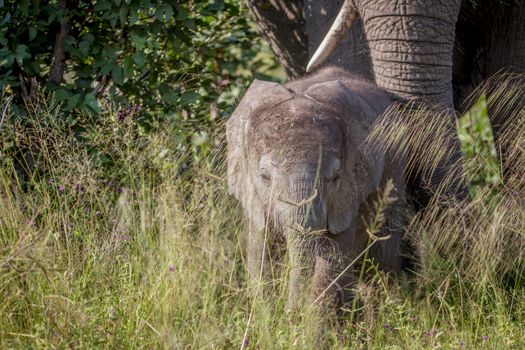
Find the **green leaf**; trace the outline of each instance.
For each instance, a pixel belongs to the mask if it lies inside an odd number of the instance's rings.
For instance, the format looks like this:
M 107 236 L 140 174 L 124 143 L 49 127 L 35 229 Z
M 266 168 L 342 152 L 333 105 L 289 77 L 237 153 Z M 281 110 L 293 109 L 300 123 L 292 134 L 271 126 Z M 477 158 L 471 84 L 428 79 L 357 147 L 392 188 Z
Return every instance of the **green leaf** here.
M 123 27 L 126 25 L 127 17 L 127 16 L 129 12 L 129 8 L 125 5 L 123 5 L 119 10 L 119 17 L 122 28 Z
M 9 13 L 7 13 L 4 18 L 0 20 L 0 26 L 2 26 L 11 21 L 11 14 Z
M 174 11 L 171 5 L 167 4 L 164 5 L 164 10 L 165 20 L 168 21 L 170 20 L 174 13 Z
M 210 1 L 210 3 L 207 8 L 208 10 L 213 11 L 220 11 L 224 9 L 224 1 L 222 0 L 212 0 L 214 1 Z
M 131 40 L 132 46 L 138 49 L 138 50 L 142 50 L 145 46 L 147 38 L 134 33 L 134 34 L 131 35 Z
M 63 101 L 67 99 L 68 99 L 69 95 L 66 89 L 60 88 L 62 89 L 59 89 L 54 92 L 55 96 L 55 98 L 59 101 Z
M 123 85 L 124 81 L 123 75 L 123 71 L 121 66 L 115 65 L 115 66 L 112 71 L 112 77 L 114 82 L 118 85 Z
M 97 1 L 99 2 L 95 2 L 95 6 L 94 7 L 95 11 L 106 11 L 111 10 L 111 8 L 112 6 L 110 1 Z
M 193 91 L 184 92 L 180 99 L 180 102 L 185 105 L 193 103 L 197 101 L 200 96 L 199 94 Z
M 81 95 L 79 94 L 75 94 L 68 98 L 68 101 L 65 108 L 63 110 L 65 111 L 69 111 L 76 107 L 80 99 Z
M 94 94 L 90 93 L 85 96 L 85 100 L 84 101 L 85 105 L 92 109 L 94 112 L 98 114 L 99 113 L 102 111 Z
M 37 33 L 37 29 L 34 27 L 30 27 L 29 30 L 29 41 L 31 41 L 35 38 Z
M 122 67 L 124 72 L 124 75 L 127 77 L 131 77 L 133 73 L 133 60 L 132 56 L 128 56 L 124 58 Z
M 177 5 L 177 11 L 176 20 L 181 21 L 183 21 L 189 18 L 190 12 L 182 5 Z
M 145 65 L 146 59 L 146 57 L 144 53 L 140 51 L 139 51 L 133 54 L 133 61 L 141 68 Z
M 117 65 L 115 63 L 111 62 L 110 63 L 103 65 L 100 71 L 101 76 L 102 75 L 106 75 L 113 71 Z
M 23 61 L 31 57 L 31 55 L 27 52 L 28 46 L 23 44 L 21 44 L 17 46 L 16 50 L 15 55 L 14 55 L 19 65 L 23 65 Z

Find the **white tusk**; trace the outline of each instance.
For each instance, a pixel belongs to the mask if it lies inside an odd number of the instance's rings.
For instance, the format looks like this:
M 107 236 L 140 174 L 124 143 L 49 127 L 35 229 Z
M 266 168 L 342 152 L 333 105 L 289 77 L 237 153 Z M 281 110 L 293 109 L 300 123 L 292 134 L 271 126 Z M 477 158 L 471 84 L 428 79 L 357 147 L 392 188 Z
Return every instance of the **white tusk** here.
M 310 60 L 306 69 L 307 73 L 324 62 L 334 50 L 339 43 L 343 41 L 356 18 L 358 14 L 353 4 L 353 0 L 346 0 L 334 22 L 320 45 Z

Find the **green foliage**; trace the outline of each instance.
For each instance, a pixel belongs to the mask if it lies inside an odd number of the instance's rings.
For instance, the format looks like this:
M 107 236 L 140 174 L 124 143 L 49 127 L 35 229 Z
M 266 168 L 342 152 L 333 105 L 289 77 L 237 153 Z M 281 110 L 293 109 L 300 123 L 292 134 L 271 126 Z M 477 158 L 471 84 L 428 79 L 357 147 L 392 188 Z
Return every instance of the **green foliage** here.
M 469 178 L 470 190 L 472 195 L 476 194 L 480 186 L 487 185 L 498 185 L 502 183 L 501 171 L 497 156 L 489 118 L 486 98 L 483 94 L 466 114 L 458 119 L 458 132 L 461 145 L 466 160 L 465 169 Z
M 265 78 L 277 67 L 268 48 L 256 33 L 240 0 L 187 1 L 113 0 L 87 1 L 83 0 L 33 1 L 11 1 L 2 1 L 0 8 L 0 84 L 6 94 L 15 97 L 10 118 L 14 118 L 21 127 L 31 129 L 43 120 L 34 106 L 41 108 L 42 99 L 51 98 L 53 107 L 62 110 L 56 116 L 73 129 L 95 165 L 102 165 L 111 180 L 121 173 L 118 160 L 108 155 L 95 131 L 103 123 L 107 123 L 107 113 L 117 112 L 117 121 L 127 121 L 141 137 L 156 129 L 168 133 L 171 144 L 170 151 L 177 152 L 179 158 L 191 153 L 194 159 L 201 159 L 215 146 L 211 144 L 216 125 L 231 113 L 240 94 L 254 77 Z M 58 83 L 51 79 L 57 47 L 64 50 L 63 75 Z M 4 132 L 3 146 L 25 147 L 10 151 L 12 155 L 18 152 L 27 153 L 31 146 L 16 142 L 14 133 Z M 57 44 L 57 34 L 66 27 L 63 45 Z M 133 137 L 116 132 L 111 137 L 129 142 L 125 137 Z
M 182 2 L 141 0 L 100 0 L 95 2 L 83 0 L 33 1 L 5 0 L 0 7 L 0 87 L 10 86 L 20 93 L 21 79 L 36 78 L 39 83 L 54 92 L 64 111 L 87 107 L 92 112 L 101 113 L 100 101 L 101 97 L 109 97 L 113 103 L 140 105 L 149 120 L 162 111 L 162 118 L 177 120 L 188 118 L 203 121 L 211 116 L 193 112 L 208 108 L 208 104 L 218 102 L 220 112 L 228 113 L 245 80 L 251 78 L 256 70 L 263 71 L 276 63 L 255 57 L 265 49 L 249 22 L 247 13 L 238 0 L 187 1 Z M 50 76 L 57 48 L 64 51 L 63 71 L 57 85 Z M 61 29 L 66 31 L 62 44 L 58 44 L 57 37 Z

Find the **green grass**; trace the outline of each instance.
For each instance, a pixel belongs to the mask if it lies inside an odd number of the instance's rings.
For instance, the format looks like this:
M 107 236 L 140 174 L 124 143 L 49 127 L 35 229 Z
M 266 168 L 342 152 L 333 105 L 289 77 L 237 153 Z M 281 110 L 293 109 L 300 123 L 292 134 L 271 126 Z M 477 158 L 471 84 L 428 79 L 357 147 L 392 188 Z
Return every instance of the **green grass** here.
M 86 159 L 85 146 L 64 126 L 50 121 L 40 128 L 4 128 L 0 132 L 17 131 L 18 141 L 38 139 L 38 165 L 46 171 L 35 172 L 23 187 L 13 179 L 13 166 L 7 153 L 2 155 L 0 175 L 0 348 L 115 348 L 220 349 L 241 348 L 246 333 L 248 349 L 427 349 L 521 349 L 525 347 L 524 241 L 525 212 L 521 203 L 502 186 L 494 184 L 492 171 L 494 163 L 491 141 L 485 138 L 486 126 L 477 128 L 485 113 L 473 111 L 461 126 L 463 146 L 469 156 L 482 154 L 489 175 L 476 178 L 476 192 L 472 201 L 450 209 L 432 208 L 412 220 L 407 230 L 422 255 L 414 275 L 392 280 L 370 268 L 369 279 L 358 284 L 355 322 L 349 322 L 351 311 L 341 322 L 325 322 L 322 330 L 314 309 L 306 305 L 301 312 L 291 313 L 285 310 L 287 276 L 278 276 L 263 287 L 248 286 L 245 260 L 242 209 L 227 193 L 221 146 L 201 161 L 188 163 L 186 171 L 175 171 L 185 159 L 158 157 L 170 143 L 163 133 L 134 137 L 132 125 L 117 123 L 115 115 L 95 133 L 103 154 L 115 162 L 111 171 L 127 181 L 122 190 L 104 181 L 108 176 Z M 36 117 L 39 122 L 57 117 L 54 109 L 43 106 Z

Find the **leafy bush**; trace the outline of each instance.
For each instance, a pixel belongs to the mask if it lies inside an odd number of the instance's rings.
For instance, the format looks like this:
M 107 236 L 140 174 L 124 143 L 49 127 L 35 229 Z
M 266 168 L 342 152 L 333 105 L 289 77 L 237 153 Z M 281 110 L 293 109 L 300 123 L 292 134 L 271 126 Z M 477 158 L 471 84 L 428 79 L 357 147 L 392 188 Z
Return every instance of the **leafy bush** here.
M 183 2 L 140 0 L 117 0 L 85 1 L 81 0 L 25 1 L 2 1 L 0 9 L 0 82 L 4 96 L 14 97 L 8 118 L 16 120 L 17 130 L 4 131 L 0 152 L 16 157 L 18 163 L 41 155 L 34 154 L 33 138 L 24 140 L 19 137 L 32 130 L 44 135 L 48 129 L 59 130 L 70 128 L 94 166 L 100 166 L 107 181 L 125 183 L 119 158 L 114 156 L 115 150 L 134 144 L 135 148 L 154 129 L 164 134 L 169 146 L 160 151 L 162 156 L 177 153 L 177 159 L 191 155 L 193 159 L 202 159 L 217 145 L 214 134 L 224 118 L 231 113 L 239 95 L 254 77 L 265 78 L 276 70 L 276 65 L 265 43 L 258 37 L 240 0 L 189 1 Z M 113 129 L 105 128 L 108 124 L 115 124 Z M 51 131 L 45 138 L 58 134 Z M 99 130 L 109 130 L 101 136 Z M 52 113 L 40 113 L 52 109 Z
M 161 117 L 176 120 L 189 119 L 203 122 L 229 112 L 243 84 L 257 74 L 264 76 L 264 71 L 276 67 L 274 61 L 259 54 L 268 51 L 248 20 L 249 16 L 238 0 L 189 1 L 185 2 L 138 0 L 102 0 L 98 1 L 72 0 L 45 1 L 37 0 L 7 0 L 0 3 L 0 87 L 10 86 L 18 93 L 30 99 L 34 81 L 55 93 L 56 100 L 62 103 L 63 112 L 86 106 L 91 112 L 102 112 L 99 101 L 103 96 L 124 107 L 130 105 L 141 106 L 143 116 L 150 119 L 162 112 Z
M 466 171 L 470 176 L 469 180 L 472 196 L 476 193 L 477 187 L 489 184 L 494 185 L 498 185 L 502 184 L 501 170 L 498 163 L 496 150 L 488 113 L 486 97 L 483 94 L 467 113 L 458 120 L 458 132 L 463 152 L 468 161 L 465 163 Z

